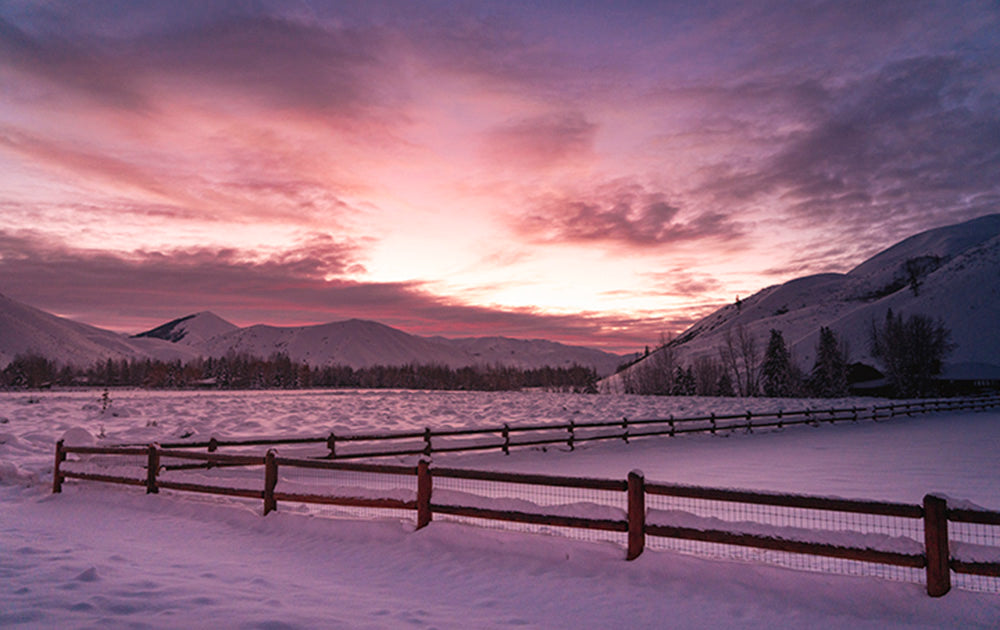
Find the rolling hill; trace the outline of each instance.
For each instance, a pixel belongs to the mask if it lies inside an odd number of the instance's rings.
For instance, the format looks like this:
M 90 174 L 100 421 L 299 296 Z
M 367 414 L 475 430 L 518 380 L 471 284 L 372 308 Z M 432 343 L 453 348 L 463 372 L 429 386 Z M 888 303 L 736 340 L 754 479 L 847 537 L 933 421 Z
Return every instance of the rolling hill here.
M 356 369 L 377 365 L 436 364 L 455 368 L 480 365 L 496 365 L 525 368 L 584 366 L 594 368 L 600 376 L 611 374 L 624 357 L 602 351 L 541 340 L 521 340 L 498 337 L 457 339 L 419 337 L 376 322 L 356 319 L 311 326 L 285 327 L 258 325 L 241 328 L 210 312 L 203 312 L 179 318 L 131 337 L 53 315 L 0 295 L 0 369 L 20 354 L 36 354 L 63 365 L 87 366 L 106 359 L 143 358 L 187 361 L 199 356 L 220 357 L 234 352 L 266 358 L 276 353 L 284 353 L 297 362 L 306 362 L 312 366 L 345 365 Z
M 727 305 L 707 316 L 667 344 L 679 362 L 687 366 L 701 356 L 717 358 L 727 334 L 732 335 L 741 327 L 752 336 L 762 352 L 772 328 L 781 331 L 798 365 L 807 370 L 813 365 L 820 326 L 830 327 L 848 345 L 850 361 L 879 366 L 867 347 L 872 322 L 882 323 L 888 310 L 905 315 L 921 313 L 939 319 L 950 329 L 955 348 L 947 359 L 946 370 L 964 371 L 980 369 L 993 373 L 1000 368 L 1000 213 L 914 235 L 868 259 L 845 274 L 827 273 L 800 278 L 763 289 L 738 303 Z M 649 357 L 629 368 L 639 370 Z

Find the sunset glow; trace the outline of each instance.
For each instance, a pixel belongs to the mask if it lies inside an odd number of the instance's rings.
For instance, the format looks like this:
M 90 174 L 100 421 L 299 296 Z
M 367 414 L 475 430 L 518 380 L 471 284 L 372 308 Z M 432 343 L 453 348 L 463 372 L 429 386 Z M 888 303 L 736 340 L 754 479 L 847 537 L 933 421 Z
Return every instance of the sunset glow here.
M 44 309 L 122 332 L 135 332 L 206 309 L 238 324 L 298 325 L 364 317 L 423 335 L 539 337 L 626 352 L 654 343 L 738 296 L 809 273 L 847 271 L 866 257 L 918 231 L 998 211 L 1000 204 L 1000 10 L 996 2 L 681 2 L 647 3 L 377 2 L 373 3 L 287 2 L 33 2 L 0 0 L 0 293 Z

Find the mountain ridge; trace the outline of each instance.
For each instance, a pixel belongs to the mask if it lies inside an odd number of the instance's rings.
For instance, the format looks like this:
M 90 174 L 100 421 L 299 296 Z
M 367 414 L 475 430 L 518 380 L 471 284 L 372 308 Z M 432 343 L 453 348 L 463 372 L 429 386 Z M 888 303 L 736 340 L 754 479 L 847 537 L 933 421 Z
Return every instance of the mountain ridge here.
M 881 322 L 889 309 L 905 315 L 921 313 L 941 320 L 950 330 L 955 347 L 945 366 L 1000 366 L 1000 214 L 993 214 L 912 235 L 867 259 L 846 273 L 827 273 L 805 276 L 764 288 L 747 298 L 724 306 L 703 318 L 667 344 L 678 362 L 688 366 L 700 357 L 718 358 L 718 349 L 725 344 L 725 336 L 743 328 L 754 339 L 761 354 L 771 329 L 780 330 L 798 366 L 806 370 L 812 367 L 820 327 L 829 327 L 847 344 L 851 361 L 881 366 L 868 350 L 868 337 L 872 322 Z M 647 359 L 642 359 L 628 369 L 639 369 Z M 613 389 L 616 383 L 614 376 L 605 384 Z
M 420 337 L 374 321 L 355 319 L 299 327 L 282 327 L 259 324 L 241 328 L 209 311 L 186 315 L 132 336 L 123 335 L 57 316 L 16 301 L 0 294 L 0 370 L 18 355 L 36 354 L 58 363 L 85 367 L 98 361 L 129 359 L 192 360 L 198 357 L 221 357 L 231 353 L 241 353 L 264 358 L 280 353 L 311 366 L 345 365 L 356 369 L 382 365 L 436 364 L 454 368 L 494 365 L 526 369 L 578 365 L 594 369 L 600 376 L 610 375 L 625 357 L 599 350 L 544 340 L 521 340 L 499 337 L 454 339 L 439 337 Z M 517 351 L 472 352 L 465 347 L 476 344 L 515 347 Z

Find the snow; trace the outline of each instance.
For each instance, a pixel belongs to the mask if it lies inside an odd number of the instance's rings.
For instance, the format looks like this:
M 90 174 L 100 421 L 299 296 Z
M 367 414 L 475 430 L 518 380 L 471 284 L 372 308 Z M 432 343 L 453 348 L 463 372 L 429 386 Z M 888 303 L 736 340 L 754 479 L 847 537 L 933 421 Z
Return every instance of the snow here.
M 716 358 L 727 334 L 742 326 L 754 337 L 761 352 L 766 345 L 770 329 L 780 329 L 798 365 L 807 371 L 813 365 L 820 326 L 830 327 L 849 348 L 849 361 L 880 365 L 870 356 L 868 338 L 871 321 L 882 322 L 888 309 L 907 315 L 918 313 L 941 319 L 952 335 L 955 348 L 945 362 L 960 364 L 978 364 L 988 372 L 998 367 L 1000 352 L 1000 235 L 1000 213 L 916 234 L 869 259 L 846 274 L 826 273 L 794 279 L 783 284 L 767 287 L 742 300 L 741 305 L 729 304 L 703 318 L 679 336 L 674 349 L 677 360 L 686 366 L 700 356 Z M 930 265 L 921 277 L 918 292 L 909 287 L 906 261 L 937 257 L 937 267 Z M 607 389 L 620 388 L 619 379 L 612 377 L 604 382 Z
M 579 365 L 591 367 L 601 376 L 611 374 L 623 360 L 623 356 L 595 349 L 537 339 L 525 340 L 497 337 L 446 339 L 441 337 L 421 337 L 372 321 L 354 319 L 317 325 L 280 327 L 260 324 L 241 328 L 208 311 L 179 318 L 132 337 L 126 336 L 56 316 L 0 295 L 0 368 L 4 367 L 19 354 L 39 354 L 61 365 L 89 366 L 104 359 L 145 358 L 185 362 L 201 357 L 222 357 L 232 353 L 243 353 L 263 358 L 282 352 L 296 362 L 306 362 L 312 366 L 345 365 L 356 369 L 382 365 L 434 364 L 456 368 L 472 366 L 502 365 L 530 369 Z
M 441 520 L 415 532 L 412 515 L 361 520 L 320 518 L 321 511 L 286 503 L 264 518 L 259 501 L 171 492 L 147 495 L 139 488 L 67 481 L 62 495 L 49 494 L 54 442 L 65 434 L 100 444 L 173 440 L 185 433 L 196 438 L 342 434 L 431 427 L 464 427 L 689 415 L 763 409 L 778 404 L 789 410 L 815 401 L 663 398 L 527 393 L 390 392 L 152 392 L 111 390 L 111 405 L 101 414 L 98 391 L 0 393 L 0 626 L 39 627 L 399 628 L 403 627 L 676 628 L 995 628 L 1000 620 L 1000 595 L 954 590 L 943 598 L 929 598 L 919 584 L 795 571 L 766 565 L 699 558 L 653 549 L 629 563 L 620 545 L 488 529 Z M 437 465 L 624 479 L 630 469 L 642 468 L 647 480 L 917 503 L 928 492 L 947 494 L 949 500 L 1000 510 L 1000 490 L 992 472 L 999 469 L 1000 412 L 945 414 L 719 435 L 694 435 L 582 444 L 572 453 L 563 447 L 434 457 Z M 606 507 L 569 502 L 559 508 L 569 515 L 621 517 Z M 705 524 L 709 519 L 684 513 L 651 511 L 656 521 Z M 480 499 L 484 506 L 531 508 L 512 499 Z M 995 549 L 961 545 L 975 558 L 995 558 Z M 845 400 L 836 405 L 871 405 L 873 400 Z M 912 551 L 907 541 L 882 542 Z M 745 523 L 744 531 L 775 530 Z M 786 527 L 790 539 L 805 536 Z

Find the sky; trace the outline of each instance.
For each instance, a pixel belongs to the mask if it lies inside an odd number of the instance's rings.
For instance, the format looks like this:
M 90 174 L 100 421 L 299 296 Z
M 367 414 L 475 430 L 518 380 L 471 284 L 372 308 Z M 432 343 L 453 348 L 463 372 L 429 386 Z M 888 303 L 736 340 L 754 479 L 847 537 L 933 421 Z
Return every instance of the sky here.
M 0 293 L 57 314 L 130 334 L 207 309 L 237 324 L 307 325 L 353 318 L 372 319 L 420 335 L 536 337 L 628 353 L 679 332 L 734 298 L 810 273 L 846 272 L 864 259 L 916 232 L 999 211 L 1000 187 L 1000 3 L 974 2 L 765 0 L 750 2 L 218 2 L 0 1 Z

